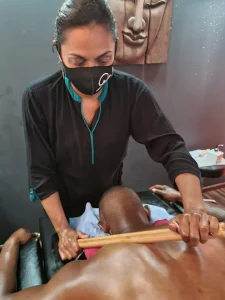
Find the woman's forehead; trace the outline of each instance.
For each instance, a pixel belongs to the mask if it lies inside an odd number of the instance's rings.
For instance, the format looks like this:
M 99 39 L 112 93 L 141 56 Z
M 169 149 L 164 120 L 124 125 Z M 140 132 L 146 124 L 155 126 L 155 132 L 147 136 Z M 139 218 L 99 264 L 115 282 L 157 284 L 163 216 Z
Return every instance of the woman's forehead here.
M 69 51 L 71 51 L 75 49 L 84 51 L 85 49 L 88 50 L 92 49 L 94 51 L 95 48 L 100 48 L 102 52 L 107 51 L 114 45 L 114 41 L 111 32 L 107 30 L 104 26 L 98 25 L 90 25 L 88 26 L 80 27 L 69 29 L 65 32 L 65 37 L 64 48 L 68 50 Z

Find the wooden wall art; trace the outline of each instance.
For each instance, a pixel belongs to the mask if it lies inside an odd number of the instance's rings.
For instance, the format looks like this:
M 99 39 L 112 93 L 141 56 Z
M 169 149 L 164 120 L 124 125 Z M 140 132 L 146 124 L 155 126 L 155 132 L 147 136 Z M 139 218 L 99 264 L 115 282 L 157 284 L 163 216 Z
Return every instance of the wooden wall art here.
M 118 46 L 115 64 L 117 65 L 124 64 L 144 64 L 163 63 L 167 62 L 171 26 L 172 12 L 172 0 L 107 0 L 113 12 L 117 22 L 118 38 Z

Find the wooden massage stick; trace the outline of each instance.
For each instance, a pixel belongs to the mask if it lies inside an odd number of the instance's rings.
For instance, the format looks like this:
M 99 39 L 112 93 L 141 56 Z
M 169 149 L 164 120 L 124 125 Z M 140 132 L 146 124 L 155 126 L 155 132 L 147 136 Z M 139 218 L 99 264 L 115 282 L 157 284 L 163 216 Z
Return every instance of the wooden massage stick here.
M 172 231 L 168 228 L 164 228 L 162 229 L 157 229 L 146 231 L 130 233 L 120 234 L 101 237 L 82 239 L 78 239 L 78 243 L 81 248 L 88 248 L 101 247 L 106 245 L 122 243 L 138 243 L 140 244 L 155 243 L 173 241 L 183 241 L 179 234 Z M 214 235 L 209 237 L 210 239 L 217 238 L 225 238 L 225 223 L 220 223 L 218 232 Z
M 78 239 L 78 243 L 81 248 L 86 248 L 101 247 L 106 245 L 122 243 L 138 243 L 140 244 L 155 243 L 173 241 L 183 241 L 179 234 L 172 231 L 168 228 L 164 228 L 162 229 L 156 229 L 147 231 L 128 233 L 122 234 L 112 235 L 101 237 L 82 239 Z M 217 238 L 225 238 L 225 223 L 220 223 L 218 231 L 214 236 L 210 236 L 210 239 Z M 38 238 L 40 234 L 34 233 L 32 237 Z M 4 245 L 0 245 L 0 251 L 3 246 Z

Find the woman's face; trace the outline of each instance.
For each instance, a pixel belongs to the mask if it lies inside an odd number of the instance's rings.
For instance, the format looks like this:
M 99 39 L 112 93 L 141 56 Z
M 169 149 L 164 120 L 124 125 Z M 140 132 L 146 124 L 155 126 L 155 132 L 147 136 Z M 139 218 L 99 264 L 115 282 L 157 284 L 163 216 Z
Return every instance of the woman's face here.
M 108 66 L 112 65 L 114 61 L 115 49 L 115 42 L 111 33 L 104 26 L 93 24 L 87 26 L 69 29 L 65 33 L 65 39 L 61 47 L 61 51 L 62 59 L 65 65 L 70 68 L 85 67 L 104 66 Z

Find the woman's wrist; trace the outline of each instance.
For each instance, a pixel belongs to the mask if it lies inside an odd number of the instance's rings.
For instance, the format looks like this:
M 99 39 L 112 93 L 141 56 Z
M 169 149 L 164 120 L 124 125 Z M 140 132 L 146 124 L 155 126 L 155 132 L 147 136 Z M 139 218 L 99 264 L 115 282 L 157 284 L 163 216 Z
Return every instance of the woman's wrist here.
M 203 198 L 198 199 L 196 198 L 194 199 L 186 199 L 186 200 L 183 204 L 185 213 L 191 213 L 189 212 L 193 213 L 195 212 L 198 213 L 206 213 L 206 210 L 205 205 L 203 199 Z
M 70 227 L 70 226 L 68 222 L 67 223 L 59 225 L 55 227 L 56 232 L 59 233 L 63 231 L 65 231 L 71 228 Z
M 69 229 L 70 227 L 69 223 L 65 216 L 65 215 L 61 216 L 56 220 L 53 220 L 52 222 L 55 229 L 57 233 L 58 233 L 65 230 Z

